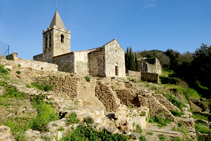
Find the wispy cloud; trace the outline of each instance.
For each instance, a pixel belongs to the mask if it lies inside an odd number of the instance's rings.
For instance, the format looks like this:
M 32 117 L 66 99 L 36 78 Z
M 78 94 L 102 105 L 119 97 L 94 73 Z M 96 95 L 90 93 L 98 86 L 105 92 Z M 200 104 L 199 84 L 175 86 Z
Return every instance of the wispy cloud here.
M 158 0 L 145 0 L 145 4 L 143 8 L 144 11 L 144 9 L 156 7 L 156 1 Z

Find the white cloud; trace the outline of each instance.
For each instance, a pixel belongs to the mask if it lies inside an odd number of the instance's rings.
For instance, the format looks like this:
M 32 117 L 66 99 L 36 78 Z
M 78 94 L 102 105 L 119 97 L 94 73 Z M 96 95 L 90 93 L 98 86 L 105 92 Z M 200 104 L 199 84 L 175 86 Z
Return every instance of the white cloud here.
M 156 7 L 156 1 L 158 0 L 145 0 L 145 4 L 143 8 L 144 11 L 144 9 Z

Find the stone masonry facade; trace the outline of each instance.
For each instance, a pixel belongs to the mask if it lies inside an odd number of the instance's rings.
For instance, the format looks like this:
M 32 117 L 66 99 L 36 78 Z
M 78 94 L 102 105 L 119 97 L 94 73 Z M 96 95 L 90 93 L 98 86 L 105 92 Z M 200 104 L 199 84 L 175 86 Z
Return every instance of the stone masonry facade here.
M 125 77 L 125 58 L 124 51 L 119 44 L 115 38 L 113 40 L 100 47 L 88 50 L 82 51 L 77 51 L 71 52 L 71 35 L 70 30 L 67 31 L 57 11 L 56 11 L 50 25 L 47 30 L 43 30 L 43 53 L 33 57 L 33 60 L 51 63 L 58 65 L 58 70 L 73 73 L 80 75 L 86 75 L 104 77 Z

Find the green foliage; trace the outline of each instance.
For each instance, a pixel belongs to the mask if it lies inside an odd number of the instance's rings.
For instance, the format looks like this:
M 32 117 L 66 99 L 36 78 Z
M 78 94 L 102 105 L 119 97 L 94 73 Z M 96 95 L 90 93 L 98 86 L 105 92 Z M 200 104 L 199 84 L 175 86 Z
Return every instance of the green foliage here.
M 142 133 L 142 129 L 140 125 L 138 125 L 140 124 L 136 125 L 136 128 L 135 133 Z
M 164 141 L 168 138 L 163 134 L 161 134 L 159 138 L 161 140 L 159 141 Z
M 98 140 L 103 141 L 125 141 L 127 140 L 125 136 L 121 134 L 113 134 L 109 133 L 106 129 L 104 129 L 101 131 L 97 131 L 90 127 L 82 126 L 78 126 L 75 130 L 71 131 L 69 131 L 69 133 L 61 139 L 63 140 L 61 141 L 100 141 Z
M 91 117 L 89 116 L 85 118 L 84 121 L 85 122 L 88 124 L 93 124 L 94 123 L 94 119 Z
M 211 134 L 211 128 L 210 130 L 209 125 L 204 122 L 200 120 L 201 121 L 196 121 L 195 124 L 195 128 L 196 132 L 199 132 L 207 134 Z
M 177 107 L 178 107 L 181 111 L 183 107 L 187 107 L 186 106 L 179 98 L 169 95 L 168 96 L 168 100 Z
M 31 88 L 31 85 L 27 84 L 24 85 L 28 88 Z
M 25 136 L 25 132 L 26 130 L 31 128 L 31 126 L 30 122 L 20 118 L 14 118 L 16 119 L 9 118 L 5 123 L 6 126 L 10 127 L 10 128 L 12 132 L 12 133 L 17 141 L 27 141 Z
M 199 113 L 193 113 L 193 118 L 196 119 L 203 119 L 208 121 L 208 115 L 204 115 Z
M 33 97 L 32 96 L 31 101 L 32 105 L 35 107 L 39 106 L 39 104 L 43 103 L 44 96 L 42 95 L 37 95 Z
M 148 122 L 150 123 L 154 123 L 155 122 L 159 124 L 158 126 L 160 127 L 164 126 L 168 126 L 166 125 L 172 122 L 171 119 L 167 119 L 169 118 L 165 119 L 163 117 L 159 116 L 151 116 Z
M 60 131 L 64 131 L 64 130 L 63 126 L 59 126 L 61 127 L 57 130 Z
M 18 67 L 21 67 L 20 63 L 19 65 L 18 63 Z
M 52 121 L 58 120 L 59 118 L 59 117 L 56 113 L 56 111 L 51 107 L 52 106 L 44 102 L 43 102 L 41 103 L 40 104 L 36 106 L 36 108 L 38 112 L 37 116 L 33 119 L 32 124 L 32 129 L 42 131 L 48 131 L 47 124 Z
M 173 77 L 171 77 L 159 76 L 159 78 L 162 84 L 177 84 L 177 79 Z
M 88 83 L 89 81 L 90 83 L 90 77 L 88 75 L 84 77 Z
M 132 52 L 132 48 L 131 47 L 127 47 L 127 50 L 125 54 L 125 64 L 127 69 L 130 70 L 137 71 L 138 70 L 138 66 L 137 55 L 136 54 Z
M 26 94 L 21 92 L 18 92 L 17 88 L 15 87 L 10 86 L 6 86 L 5 88 L 5 92 L 3 96 L 4 97 L 10 98 L 14 98 L 21 99 L 21 100 L 26 98 Z
M 183 140 L 178 137 L 175 137 L 171 140 L 174 141 L 181 141 Z
M 42 90 L 47 91 L 51 90 L 52 86 L 48 85 L 44 83 L 40 84 L 33 82 L 30 84 L 38 89 Z
M 147 135 L 153 135 L 153 133 L 151 132 L 147 132 Z
M 16 71 L 17 75 L 18 74 L 22 73 L 20 71 Z
M 72 112 L 67 118 L 67 121 L 66 121 L 68 125 L 71 124 L 78 123 L 79 121 L 77 118 L 77 117 L 76 113 Z
M 43 67 L 41 67 L 41 70 L 43 70 Z
M 6 85 L 5 81 L 0 81 L 0 86 L 5 86 Z
M 139 141 L 147 141 L 145 137 L 146 136 L 141 135 L 139 138 Z
M 181 117 L 179 116 L 184 115 L 184 113 L 183 112 L 179 112 L 177 111 L 171 110 L 171 112 L 174 116 L 178 116 Z
M 0 65 L 0 75 L 1 73 L 6 75 L 9 74 L 8 70 L 4 69 L 4 66 L 2 65 Z

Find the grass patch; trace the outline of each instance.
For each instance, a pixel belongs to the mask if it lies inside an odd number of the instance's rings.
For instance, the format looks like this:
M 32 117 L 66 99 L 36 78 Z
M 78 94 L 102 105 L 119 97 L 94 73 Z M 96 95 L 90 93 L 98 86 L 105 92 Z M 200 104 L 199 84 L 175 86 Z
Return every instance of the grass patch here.
M 21 92 L 18 92 L 17 88 L 15 87 L 10 86 L 6 86 L 5 88 L 5 92 L 3 96 L 3 97 L 10 98 L 16 98 L 21 100 L 26 99 L 26 94 Z
M 171 110 L 171 113 L 175 116 L 181 117 L 179 116 L 184 115 L 184 113 L 183 112 L 179 112 L 177 111 Z
M 208 115 L 204 115 L 197 113 L 193 113 L 193 118 L 196 119 L 203 119 L 208 121 L 209 120 Z
M 88 124 L 93 124 L 94 123 L 94 119 L 91 117 L 89 116 L 85 118 L 84 121 L 85 122 Z
M 27 84 L 24 85 L 28 88 L 31 88 L 31 85 Z
M 77 114 L 73 112 L 67 117 L 67 122 L 66 120 L 67 125 L 74 124 L 74 123 L 78 123 L 79 121 L 77 118 Z
M 178 137 L 175 137 L 171 140 L 174 141 L 184 141 Z
M 182 127 L 178 127 L 176 128 L 174 127 L 170 130 L 175 131 L 179 131 L 183 133 L 185 134 L 183 135 L 188 135 L 189 131 L 190 130 L 186 129 L 183 125 Z
M 171 119 L 167 119 L 169 118 L 165 119 L 163 117 L 159 116 L 151 116 L 148 122 L 151 123 L 158 123 L 159 124 L 158 127 L 168 126 L 166 125 L 170 123 L 172 122 Z
M 164 141 L 168 138 L 163 134 L 161 134 L 159 137 L 160 141 Z
M 171 77 L 159 76 L 159 77 L 161 84 L 177 84 L 177 79 L 173 77 Z
M 205 122 L 201 121 L 196 121 L 195 124 L 195 128 L 196 132 L 199 132 L 207 134 L 211 134 L 211 129 L 209 129 L 209 124 L 208 126 Z
M 172 96 L 169 94 L 168 96 L 168 100 L 178 108 L 179 108 L 181 111 L 183 107 L 186 107 L 185 103 L 180 100 L 179 98 Z
M 64 131 L 64 130 L 63 126 L 59 126 L 61 127 L 57 130 L 60 131 Z
M 44 83 L 40 84 L 33 82 L 30 84 L 38 89 L 42 90 L 47 91 L 51 90 L 52 86 L 48 85 Z
M 5 86 L 6 85 L 5 81 L 0 81 L 0 86 Z
M 65 134 L 67 135 L 62 138 L 62 141 L 97 141 L 101 140 L 104 141 L 102 140 L 113 141 L 125 141 L 127 140 L 125 136 L 121 134 L 112 134 L 110 133 L 105 129 L 98 131 L 94 130 L 93 128 L 88 126 L 89 127 L 83 126 L 78 126 L 75 130 L 71 131 L 69 131 L 69 133 Z
M 142 133 L 142 129 L 140 125 L 138 125 L 140 124 L 136 125 L 136 130 L 133 132 L 141 134 Z

